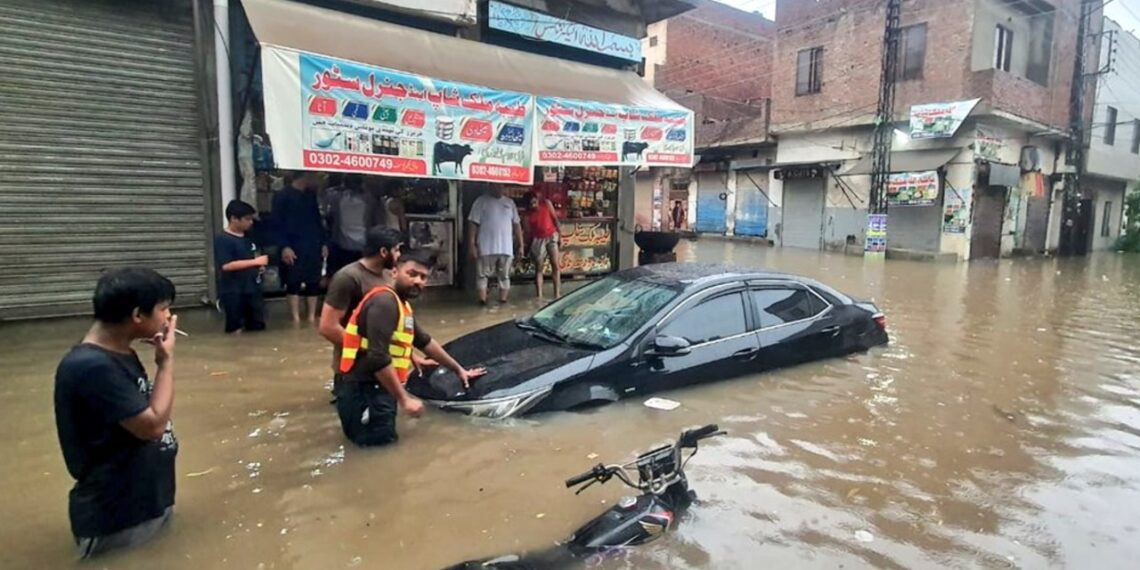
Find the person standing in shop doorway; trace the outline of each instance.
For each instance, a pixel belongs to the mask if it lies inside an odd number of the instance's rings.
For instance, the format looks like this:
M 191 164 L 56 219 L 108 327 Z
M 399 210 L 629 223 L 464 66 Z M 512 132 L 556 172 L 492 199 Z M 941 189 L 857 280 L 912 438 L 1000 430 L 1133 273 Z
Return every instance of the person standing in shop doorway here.
M 176 289 L 168 279 L 148 268 L 128 268 L 108 271 L 99 278 L 93 295 L 94 322 L 80 343 L 74 346 L 59 363 L 55 376 L 54 408 L 58 439 L 68 471 L 76 482 L 69 495 L 69 519 L 80 558 L 88 558 L 110 550 L 133 547 L 153 539 L 171 520 L 175 498 L 175 460 L 179 447 L 170 424 L 174 397 L 174 354 L 177 320 L 170 312 Z M 152 383 L 132 344 L 139 339 L 154 346 L 155 377 Z
M 673 227 L 674 230 L 680 230 L 684 229 L 685 219 L 685 211 L 681 201 L 680 200 L 676 200 L 673 207 L 671 215 L 672 215 Z
M 398 180 L 388 180 L 380 191 L 378 211 L 372 223 L 399 230 L 406 241 L 408 238 L 408 223 L 403 202 L 400 195 L 400 190 L 403 183 Z
M 306 297 L 308 322 L 315 324 L 323 263 L 328 253 L 317 193 L 317 176 L 311 172 L 299 172 L 290 184 L 275 195 L 273 201 L 273 214 L 278 223 L 282 249 L 281 260 L 286 292 L 294 323 L 301 323 L 300 296 Z
M 261 285 L 261 275 L 268 262 L 268 255 L 259 255 L 256 245 L 247 234 L 253 226 L 257 212 L 253 206 L 240 200 L 233 200 L 227 206 L 225 212 L 228 223 L 226 230 L 214 238 L 214 250 L 218 282 L 218 297 L 225 316 L 225 332 L 258 331 L 265 329 L 264 303 Z
M 488 301 L 488 283 L 491 278 L 495 279 L 499 288 L 499 302 L 506 304 L 509 298 L 511 268 L 514 256 L 522 254 L 523 240 L 521 225 L 517 207 L 513 200 L 505 196 L 502 185 L 490 185 L 487 193 L 476 199 L 471 208 L 467 225 L 467 237 L 470 256 L 477 263 L 477 290 L 480 303 L 486 305 Z
M 543 301 L 544 265 L 548 258 L 551 264 L 554 298 L 561 298 L 561 282 L 558 223 L 558 219 L 553 203 L 531 191 L 524 196 L 524 202 L 527 206 L 526 221 L 529 242 L 530 254 L 536 266 L 535 281 L 538 300 Z
M 358 175 L 349 175 L 345 178 L 344 185 L 335 193 L 329 193 L 329 208 L 327 218 L 331 235 L 327 265 L 327 275 L 334 275 L 342 268 L 362 258 L 364 254 L 366 235 L 369 228 L 383 223 L 384 219 L 379 210 L 379 202 L 374 196 L 364 190 L 362 177 Z

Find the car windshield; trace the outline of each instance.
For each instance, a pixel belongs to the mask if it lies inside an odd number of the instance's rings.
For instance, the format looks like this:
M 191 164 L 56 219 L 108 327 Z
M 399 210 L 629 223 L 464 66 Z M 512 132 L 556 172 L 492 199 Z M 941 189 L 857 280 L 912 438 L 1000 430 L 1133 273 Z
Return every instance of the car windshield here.
M 638 280 L 626 280 L 610 276 L 582 288 L 542 309 L 531 318 L 532 322 L 549 333 L 565 341 L 603 348 L 609 348 L 623 341 L 678 295 L 680 291 L 661 284 Z

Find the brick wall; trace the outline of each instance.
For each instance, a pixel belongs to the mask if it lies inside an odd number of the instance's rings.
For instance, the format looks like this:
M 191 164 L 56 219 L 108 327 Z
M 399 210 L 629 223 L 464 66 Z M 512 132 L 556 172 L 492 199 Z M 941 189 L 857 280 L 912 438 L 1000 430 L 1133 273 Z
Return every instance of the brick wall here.
M 668 21 L 668 27 L 665 63 L 656 69 L 655 86 L 662 90 L 693 92 L 737 102 L 758 102 L 770 96 L 771 67 L 774 44 L 774 23 L 760 15 L 741 11 L 709 0 L 700 0 L 696 9 Z
M 873 116 L 878 99 L 885 7 L 881 0 L 778 0 L 776 21 L 778 46 L 774 53 L 772 92 L 772 130 L 791 131 L 837 124 L 864 124 Z M 927 42 L 923 79 L 898 82 L 896 92 L 896 118 L 904 118 L 913 104 L 981 98 L 986 105 L 1032 120 L 1061 127 L 1068 124 L 1068 104 L 1076 31 L 1075 16 L 1080 0 L 1058 0 L 1050 83 L 1047 88 L 1015 75 L 993 70 L 975 72 L 971 71 L 976 3 L 997 0 L 908 0 L 903 3 L 901 26 L 927 23 Z M 795 96 L 797 53 L 804 48 L 824 47 L 821 93 Z

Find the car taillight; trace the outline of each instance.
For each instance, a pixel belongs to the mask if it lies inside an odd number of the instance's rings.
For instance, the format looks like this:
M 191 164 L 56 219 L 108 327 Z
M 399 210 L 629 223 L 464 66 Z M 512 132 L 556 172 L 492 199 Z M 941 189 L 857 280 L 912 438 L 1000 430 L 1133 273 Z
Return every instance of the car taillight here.
M 887 321 L 885 315 L 881 314 L 876 314 L 873 318 L 875 323 L 881 330 L 886 331 L 887 327 Z

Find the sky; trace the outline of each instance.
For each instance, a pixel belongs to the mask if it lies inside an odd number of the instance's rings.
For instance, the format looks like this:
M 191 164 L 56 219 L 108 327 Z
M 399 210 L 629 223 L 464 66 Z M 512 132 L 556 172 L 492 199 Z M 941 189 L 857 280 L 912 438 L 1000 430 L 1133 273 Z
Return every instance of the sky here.
M 1126 30 L 1131 30 L 1140 36 L 1140 0 L 1110 0 L 1105 8 L 1106 16 L 1118 22 Z M 747 11 L 761 13 L 770 19 L 774 19 L 776 0 L 715 0 L 717 1 Z

